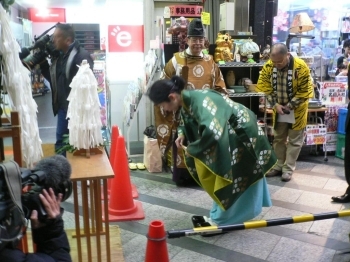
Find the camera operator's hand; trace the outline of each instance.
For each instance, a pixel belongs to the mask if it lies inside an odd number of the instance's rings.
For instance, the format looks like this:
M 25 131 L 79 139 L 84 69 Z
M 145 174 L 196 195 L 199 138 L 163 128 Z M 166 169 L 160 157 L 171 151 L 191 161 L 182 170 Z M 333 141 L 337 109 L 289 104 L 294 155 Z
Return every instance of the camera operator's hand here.
M 62 194 L 59 194 L 57 198 L 54 193 L 54 192 L 51 187 L 48 193 L 44 188 L 42 194 L 39 194 L 40 199 L 47 213 L 47 218 L 50 219 L 54 219 L 61 215 L 60 210 L 60 205 L 62 198 Z M 33 229 L 38 228 L 45 225 L 38 220 L 38 212 L 35 210 L 33 210 L 30 217 L 31 221 L 31 225 Z

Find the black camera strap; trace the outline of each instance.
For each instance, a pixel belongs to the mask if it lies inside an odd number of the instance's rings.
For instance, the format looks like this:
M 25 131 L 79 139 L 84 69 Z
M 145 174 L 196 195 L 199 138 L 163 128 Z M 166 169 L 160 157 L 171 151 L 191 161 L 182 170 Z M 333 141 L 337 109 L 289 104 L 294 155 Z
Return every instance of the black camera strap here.
M 13 237 L 10 239 L 1 239 L 1 241 L 12 241 L 17 240 L 21 237 L 22 229 L 27 226 L 27 221 L 24 214 L 21 201 L 22 187 L 21 175 L 21 171 L 17 163 L 13 161 L 9 161 L 4 164 L 0 164 L 0 168 L 2 168 L 7 185 L 9 194 L 13 203 L 20 215 L 21 223 L 20 227 L 16 227 L 17 232 L 12 232 L 7 236 Z M 2 228 L 0 226 L 0 236 L 3 236 L 3 232 L 1 232 Z

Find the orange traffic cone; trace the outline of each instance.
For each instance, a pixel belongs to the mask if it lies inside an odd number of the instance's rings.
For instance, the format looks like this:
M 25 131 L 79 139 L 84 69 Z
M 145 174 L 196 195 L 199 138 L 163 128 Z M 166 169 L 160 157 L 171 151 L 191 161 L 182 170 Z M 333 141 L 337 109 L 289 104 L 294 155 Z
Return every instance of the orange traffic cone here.
M 109 159 L 115 175 L 117 171 L 115 170 L 114 169 L 114 161 L 117 161 L 115 157 L 115 153 L 117 146 L 117 140 L 119 136 L 119 130 L 118 126 L 114 125 L 112 127 L 111 138 L 111 142 Z M 139 195 L 137 189 L 135 185 L 131 184 L 132 190 L 132 194 L 133 198 L 138 198 Z M 109 199 L 112 181 L 115 178 L 110 178 L 107 183 L 108 189 L 108 199 Z M 104 200 L 104 194 L 101 194 L 101 199 Z
M 155 220 L 150 222 L 148 234 L 147 236 L 148 240 L 146 250 L 145 262 L 155 262 L 153 261 L 162 262 L 169 262 L 169 258 L 167 249 L 166 236 L 166 235 L 163 222 L 159 220 Z
M 120 135 L 117 140 L 117 147 L 115 153 L 116 162 L 114 160 L 113 170 L 118 170 L 118 172 L 115 172 L 115 176 L 113 180 L 112 179 L 111 191 L 109 199 L 109 221 L 115 222 L 116 221 L 135 220 L 144 219 L 145 216 L 143 211 L 141 202 L 133 199 L 132 194 L 128 162 L 125 147 L 124 137 Z M 103 215 L 103 221 L 105 219 Z
M 117 139 L 119 136 L 119 130 L 118 126 L 114 125 L 112 126 L 111 139 L 110 153 L 109 157 L 110 163 L 112 166 L 115 158 L 115 153 L 117 141 Z M 108 179 L 108 196 L 110 193 L 112 179 Z

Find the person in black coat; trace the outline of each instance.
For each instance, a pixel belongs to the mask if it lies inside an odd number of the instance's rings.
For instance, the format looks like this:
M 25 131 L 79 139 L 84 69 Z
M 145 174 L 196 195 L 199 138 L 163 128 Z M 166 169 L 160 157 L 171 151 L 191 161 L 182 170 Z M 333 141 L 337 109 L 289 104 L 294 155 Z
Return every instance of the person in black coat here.
M 337 69 L 335 75 L 339 75 L 340 73 L 344 71 L 347 73 L 347 68 L 348 60 L 350 53 L 350 39 L 346 39 L 343 44 L 343 51 L 344 51 L 343 55 L 338 58 L 337 61 Z M 346 74 L 342 74 L 340 75 L 344 75 Z
M 63 262 L 68 262 L 72 261 L 70 254 L 70 248 L 67 236 L 64 230 L 64 224 L 61 216 L 62 212 L 60 205 L 62 197 L 60 193 L 57 199 L 53 191 L 50 187 L 49 191 L 44 190 L 39 196 L 44 208 L 47 213 L 47 218 L 44 223 L 38 220 L 38 211 L 33 210 L 30 217 L 32 230 L 33 241 L 36 245 L 36 253 L 24 253 L 20 250 L 7 247 L 3 248 L 0 252 L 0 262 L 56 262 L 58 261 Z
M 345 146 L 344 157 L 344 165 L 345 177 L 348 184 L 348 186 L 344 194 L 340 196 L 333 196 L 332 199 L 334 202 L 341 203 L 346 203 L 350 202 L 350 113 L 349 115 L 350 107 L 350 103 L 349 101 L 348 107 L 348 111 L 345 124 L 345 132 L 346 130 L 345 139 L 345 143 L 344 148 Z M 350 86 L 350 71 L 349 69 L 347 74 L 348 78 L 348 86 Z M 350 94 L 349 89 L 347 93 L 349 99 L 350 101 Z M 349 63 L 348 68 L 350 67 Z
M 83 60 L 87 60 L 90 66 L 91 70 L 93 70 L 93 61 L 90 54 L 85 50 L 75 38 L 75 33 L 72 27 L 68 24 L 59 24 L 56 25 L 52 40 L 56 50 L 60 51 L 59 56 L 52 59 L 50 68 L 41 68 L 44 76 L 50 83 L 52 91 L 52 104 L 54 116 L 57 116 L 56 140 L 55 147 L 56 151 L 64 146 L 63 140 L 63 136 L 69 133 L 68 126 L 67 112 L 69 103 L 67 100 L 71 89 L 70 85 L 80 66 Z M 66 152 L 64 151 L 59 153 L 66 157 Z

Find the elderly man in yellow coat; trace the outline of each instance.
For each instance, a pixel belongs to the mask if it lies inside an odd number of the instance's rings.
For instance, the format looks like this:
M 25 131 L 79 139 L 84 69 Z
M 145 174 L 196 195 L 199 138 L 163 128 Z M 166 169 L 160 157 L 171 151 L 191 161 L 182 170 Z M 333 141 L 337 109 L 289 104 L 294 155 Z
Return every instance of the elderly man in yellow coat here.
M 309 68 L 303 60 L 293 56 L 289 53 L 286 44 L 278 43 L 272 46 L 270 58 L 263 67 L 257 84 L 256 91 L 265 93 L 268 101 L 273 107 L 273 118 L 274 136 L 273 145 L 278 161 L 275 167 L 266 175 L 268 177 L 281 175 L 281 180 L 287 182 L 291 180 L 293 172 L 296 167 L 296 161 L 299 155 L 304 139 L 304 132 L 307 122 L 308 106 L 309 98 L 312 98 L 314 90 Z

